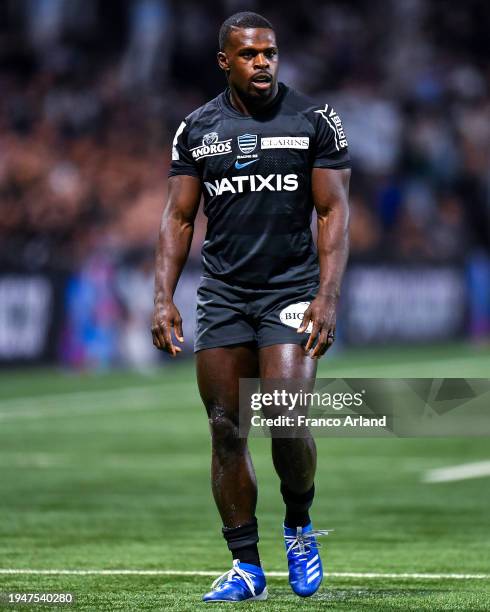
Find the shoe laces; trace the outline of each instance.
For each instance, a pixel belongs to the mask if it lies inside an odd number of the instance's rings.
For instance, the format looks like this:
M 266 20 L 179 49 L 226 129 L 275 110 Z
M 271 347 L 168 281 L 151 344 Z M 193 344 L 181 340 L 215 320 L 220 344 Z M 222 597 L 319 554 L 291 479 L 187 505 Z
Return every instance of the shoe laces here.
M 327 530 L 312 530 L 304 534 L 302 527 L 297 527 L 297 531 L 295 535 L 286 535 L 284 536 L 287 546 L 288 544 L 287 555 L 291 552 L 302 555 L 305 555 L 311 552 L 311 549 L 318 549 L 322 543 L 316 542 L 315 538 L 320 536 L 327 535 L 334 530 L 333 529 Z
M 254 575 L 246 571 L 239 566 L 239 560 L 235 559 L 233 562 L 233 567 L 217 578 L 212 584 L 212 589 L 214 589 L 221 584 L 225 582 L 231 581 L 235 576 L 241 577 L 252 594 L 252 596 L 255 596 L 255 588 L 252 579 Z

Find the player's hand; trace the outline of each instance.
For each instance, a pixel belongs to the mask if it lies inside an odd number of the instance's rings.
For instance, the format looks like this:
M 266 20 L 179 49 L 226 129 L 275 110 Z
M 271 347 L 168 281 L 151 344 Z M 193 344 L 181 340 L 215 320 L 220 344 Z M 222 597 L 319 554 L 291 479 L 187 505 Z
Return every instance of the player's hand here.
M 305 351 L 313 359 L 318 359 L 328 350 L 335 340 L 336 320 L 336 312 L 337 300 L 335 296 L 317 296 L 304 313 L 302 322 L 297 331 L 299 334 L 305 332 L 311 321 L 312 329 L 305 347 Z M 311 354 L 310 351 L 315 342 L 316 339 L 317 343 Z
M 182 327 L 182 319 L 180 314 L 174 303 L 171 301 L 169 302 L 155 303 L 151 332 L 152 330 L 153 343 L 156 348 L 168 352 L 172 357 L 176 357 L 178 353 L 182 351 L 180 347 L 173 343 L 171 330 L 173 329 L 174 336 L 180 343 L 184 342 Z

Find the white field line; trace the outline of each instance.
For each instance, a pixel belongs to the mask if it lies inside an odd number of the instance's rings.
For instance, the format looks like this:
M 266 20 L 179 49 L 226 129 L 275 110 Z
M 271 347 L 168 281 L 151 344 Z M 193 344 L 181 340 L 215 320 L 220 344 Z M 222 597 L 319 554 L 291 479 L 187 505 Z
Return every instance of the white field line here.
M 120 575 L 165 576 L 195 576 L 214 577 L 221 571 L 177 570 L 148 570 L 126 569 L 89 569 L 85 570 L 51 569 L 28 569 L 24 568 L 18 569 L 8 568 L 10 569 L 0 569 L 0 575 L 74 575 L 78 576 L 99 575 L 115 576 Z M 490 579 L 490 574 L 431 573 L 399 573 L 355 572 L 331 572 L 324 575 L 328 577 L 349 578 L 366 578 L 381 579 L 385 578 L 396 579 L 423 579 L 454 580 L 485 580 Z M 287 572 L 267 571 L 267 576 L 274 577 L 288 577 Z
M 189 386 L 189 382 L 174 383 L 170 380 L 165 384 L 130 386 L 117 388 L 88 391 L 80 391 L 21 396 L 10 398 L 0 399 L 0 407 L 10 407 L 15 408 L 19 405 L 24 404 L 37 405 L 55 402 L 64 402 L 71 401 L 76 402 L 120 396 L 130 393 L 136 393 L 158 391 L 163 392 L 168 388 Z M 409 361 L 400 363 L 388 363 L 380 365 L 374 364 L 368 364 L 348 369 L 350 378 L 356 377 L 350 372 L 362 373 L 363 371 L 392 369 L 396 369 L 415 366 L 432 367 L 439 364 L 447 364 L 459 366 L 464 365 L 467 371 L 472 358 L 468 357 L 463 359 L 456 357 L 442 357 L 436 360 Z M 329 366 L 329 377 L 338 377 L 338 370 L 344 372 L 345 366 L 338 366 L 334 363 Z M 320 373 L 318 377 L 328 378 Z M 474 357 L 479 362 L 479 354 Z
M 169 399 L 178 399 L 179 395 L 193 386 L 188 383 L 183 382 L 175 384 L 158 386 L 154 385 L 135 387 L 124 387 L 117 389 L 43 395 L 36 397 L 22 397 L 0 400 L 0 421 L 21 418 L 43 418 L 47 416 L 71 416 L 75 414 L 87 414 L 104 413 L 112 411 L 144 410 L 150 408 L 161 409 L 168 405 Z
M 472 371 L 472 363 L 471 358 L 466 359 L 454 358 L 442 358 L 434 360 L 378 364 L 366 364 L 362 366 L 358 366 L 348 367 L 348 377 L 353 378 L 390 378 L 394 373 L 396 378 L 400 378 L 400 371 L 404 371 L 403 378 L 414 378 L 411 374 L 411 368 L 417 368 L 417 371 L 424 370 L 427 377 L 433 378 L 454 377 L 461 378 L 462 373 L 467 373 Z M 345 372 L 344 366 L 337 368 L 333 363 L 329 371 L 329 377 L 339 377 L 338 372 L 342 373 Z M 486 377 L 486 370 L 484 375 L 480 368 L 477 374 L 472 374 L 471 377 L 476 378 Z M 477 367 L 481 367 L 478 358 L 475 362 Z
M 98 414 L 101 410 L 105 412 L 122 410 L 126 411 L 151 408 L 158 409 L 162 408 L 164 403 L 159 401 L 163 398 L 168 401 L 168 395 L 179 394 L 193 388 L 198 398 L 196 384 L 187 382 L 173 383 L 169 380 L 167 384 L 155 385 L 130 386 L 113 389 L 57 393 L 34 396 L 23 396 L 14 398 L 0 399 L 0 421 L 26 417 L 39 418 L 47 416 L 70 416 L 74 414 Z M 452 357 L 442 358 L 437 360 L 417 361 L 408 361 L 400 364 L 366 365 L 355 368 L 349 368 L 349 377 L 379 377 L 381 370 L 384 378 L 389 377 L 391 371 L 399 374 L 400 367 L 406 368 L 408 377 L 412 366 L 432 369 L 439 365 L 449 365 L 455 367 L 455 373 L 460 373 L 462 366 L 468 371 L 472 358 L 461 359 Z M 339 368 L 338 374 L 334 363 L 328 376 L 337 378 L 340 373 L 346 372 L 344 368 Z
M 0 422 L 26 418 L 38 419 L 48 417 L 69 417 L 79 415 L 102 415 L 114 412 L 123 412 L 167 409 L 175 405 L 171 402 L 177 402 L 184 392 L 191 390 L 195 392 L 196 401 L 200 399 L 195 385 L 183 382 L 164 387 L 149 386 L 145 387 L 128 387 L 119 389 L 56 394 L 34 397 L 0 400 Z M 399 392 L 409 394 L 410 390 L 406 389 Z
M 133 386 L 89 391 L 81 391 L 22 396 L 12 398 L 0 399 L 0 408 L 17 408 L 28 404 L 31 408 L 33 404 L 37 406 L 51 404 L 55 402 L 64 404 L 94 401 L 98 400 L 123 398 L 130 394 L 163 393 L 167 390 L 189 388 L 189 382 L 174 383 L 170 380 L 167 384 Z M 349 368 L 349 377 L 370 377 L 361 375 L 365 372 L 395 369 L 399 371 L 400 367 L 408 368 L 415 366 L 432 367 L 439 364 L 448 364 L 458 366 L 464 365 L 467 371 L 472 358 L 441 357 L 437 360 L 415 361 L 379 365 L 375 364 L 367 364 L 354 368 Z M 338 377 L 338 370 L 344 372 L 346 368 L 337 366 L 334 362 L 330 367 L 329 377 Z M 318 378 L 326 378 L 320 374 Z M 479 360 L 477 355 L 475 359 Z
M 157 396 L 159 393 L 163 393 L 169 388 L 171 389 L 184 383 L 174 384 L 170 383 L 169 385 L 154 385 L 128 386 L 109 389 L 55 393 L 33 396 L 22 396 L 4 399 L 0 399 L 0 408 L 17 409 L 27 406 L 42 406 L 58 404 L 74 403 L 109 400 L 109 401 L 130 396 L 137 397 L 144 396 L 150 394 Z
M 482 461 L 441 468 L 433 469 L 426 472 L 422 480 L 427 483 L 435 483 L 457 481 L 481 477 L 490 476 L 490 461 Z

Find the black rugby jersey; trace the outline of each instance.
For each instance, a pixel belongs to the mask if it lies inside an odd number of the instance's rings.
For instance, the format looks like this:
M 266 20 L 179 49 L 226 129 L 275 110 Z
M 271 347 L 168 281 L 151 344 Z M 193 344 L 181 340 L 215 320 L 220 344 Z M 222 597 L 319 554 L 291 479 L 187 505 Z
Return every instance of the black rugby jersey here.
M 243 115 L 232 106 L 227 90 L 192 113 L 181 123 L 174 137 L 169 176 L 182 174 L 200 177 L 204 199 L 204 212 L 208 219 L 206 236 L 202 249 L 204 275 L 234 284 L 256 286 L 272 285 L 276 286 L 314 282 L 319 278 L 318 260 L 310 229 L 313 206 L 311 191 L 311 172 L 313 167 L 340 169 L 350 167 L 347 142 L 339 115 L 327 104 L 320 105 L 281 83 L 276 98 L 266 111 L 254 116 Z

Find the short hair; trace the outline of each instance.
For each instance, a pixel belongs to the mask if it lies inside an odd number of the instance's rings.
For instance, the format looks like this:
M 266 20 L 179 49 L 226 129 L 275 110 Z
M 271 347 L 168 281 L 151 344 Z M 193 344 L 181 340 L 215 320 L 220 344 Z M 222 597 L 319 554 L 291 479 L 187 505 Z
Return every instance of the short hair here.
M 229 35 L 233 28 L 265 28 L 273 30 L 274 29 L 271 23 L 265 17 L 253 12 L 238 12 L 225 20 L 221 26 L 219 32 L 219 47 L 220 51 L 223 51 Z

